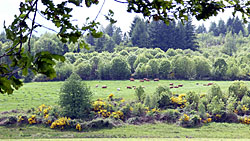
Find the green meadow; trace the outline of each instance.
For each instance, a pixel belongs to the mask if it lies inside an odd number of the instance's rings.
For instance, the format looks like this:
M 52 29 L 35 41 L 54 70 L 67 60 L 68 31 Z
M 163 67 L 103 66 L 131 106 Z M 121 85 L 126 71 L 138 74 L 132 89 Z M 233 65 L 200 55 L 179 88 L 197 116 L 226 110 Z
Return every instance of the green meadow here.
M 12 125 L 8 126 L 0 126 L 0 139 L 41 139 L 64 138 L 68 139 L 75 138 L 76 140 L 82 138 L 146 138 L 153 138 L 157 140 L 162 139 L 168 139 L 172 140 L 179 139 L 183 140 L 187 139 L 208 140 L 229 139 L 245 139 L 250 138 L 249 130 L 250 131 L 249 125 L 242 124 L 218 123 L 213 122 L 201 127 L 193 128 L 184 128 L 174 124 L 165 124 L 159 122 L 155 124 L 131 125 L 125 124 L 121 126 L 110 129 L 109 128 L 101 129 L 92 129 L 87 131 L 79 132 L 72 130 L 67 130 L 63 131 L 59 130 L 51 129 L 42 125 L 28 125 L 16 126 Z M 175 88 L 171 89 L 171 91 L 176 94 L 186 93 L 189 91 L 194 91 L 201 94 L 206 94 L 211 86 L 204 86 L 204 84 L 215 83 L 219 85 L 224 93 L 228 92 L 228 88 L 234 81 L 188 81 L 166 80 L 161 80 L 158 82 L 151 81 L 147 82 L 140 82 L 137 80 L 133 82 L 127 81 L 84 81 L 91 89 L 93 93 L 93 100 L 100 98 L 106 98 L 111 92 L 117 97 L 122 97 L 127 101 L 135 99 L 134 90 L 132 89 L 127 89 L 127 86 L 144 86 L 145 94 L 153 94 L 158 85 L 164 85 L 171 86 L 168 84 L 172 83 L 176 86 L 182 83 L 183 87 Z M 32 108 L 36 108 L 42 104 L 49 105 L 57 105 L 60 93 L 60 88 L 64 82 L 33 82 L 31 83 L 25 83 L 24 86 L 10 95 L 0 95 L 0 110 L 1 112 L 19 109 L 20 110 L 27 110 Z M 250 82 L 246 81 L 247 86 L 250 87 Z M 100 88 L 106 84 L 107 88 Z M 120 91 L 116 90 L 120 87 Z M 1 115 L 1 117 L 6 115 Z
M 106 98 L 111 92 L 117 97 L 122 97 L 126 100 L 133 100 L 135 97 L 134 93 L 135 93 L 134 89 L 127 89 L 127 86 L 136 86 L 136 87 L 140 86 L 144 86 L 145 93 L 150 95 L 155 92 L 157 86 L 162 85 L 169 86 L 170 82 L 174 84 L 174 86 L 181 84 L 183 85 L 183 87 L 175 88 L 171 89 L 172 92 L 176 94 L 186 93 L 189 91 L 194 91 L 201 94 L 203 93 L 207 93 L 211 86 L 202 86 L 205 84 L 211 83 L 215 83 L 219 85 L 223 92 L 227 92 L 228 88 L 234 81 L 188 81 L 180 80 L 182 81 L 174 80 L 161 80 L 157 82 L 153 81 L 138 82 L 140 80 L 136 80 L 133 82 L 127 80 L 125 81 L 116 81 L 83 81 L 90 87 L 93 94 L 93 100 L 100 98 Z M 60 92 L 60 88 L 64 82 L 33 82 L 31 83 L 24 83 L 24 86 L 19 89 L 12 94 L 8 95 L 0 95 L 0 111 L 5 111 L 18 109 L 27 110 L 31 108 L 35 108 L 43 104 L 52 106 L 57 104 L 59 97 Z M 245 81 L 246 85 L 250 87 L 250 81 Z M 106 84 L 107 88 L 100 88 Z M 120 87 L 120 91 L 116 90 Z M 98 87 L 95 86 L 98 85 Z

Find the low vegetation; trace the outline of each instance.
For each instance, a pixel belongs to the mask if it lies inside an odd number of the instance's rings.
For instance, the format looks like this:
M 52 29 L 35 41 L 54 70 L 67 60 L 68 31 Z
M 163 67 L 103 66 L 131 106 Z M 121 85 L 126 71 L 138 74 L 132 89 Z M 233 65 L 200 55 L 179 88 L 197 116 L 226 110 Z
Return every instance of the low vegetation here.
M 0 124 L 10 128 L 17 127 L 29 130 L 29 125 L 35 125 L 58 130 L 65 130 L 69 132 L 75 131 L 82 132 L 87 132 L 86 137 L 92 131 L 98 132 L 99 129 L 114 128 L 118 130 L 121 128 L 135 128 L 135 125 L 148 126 L 152 126 L 151 123 L 157 123 L 158 126 L 181 126 L 187 128 L 195 127 L 198 131 L 202 126 L 210 126 L 210 122 L 214 126 L 229 125 L 225 123 L 250 124 L 249 110 L 250 106 L 248 101 L 250 93 L 245 82 L 239 81 L 233 82 L 226 90 L 222 91 L 219 85 L 215 83 L 204 83 L 201 86 L 198 82 L 192 85 L 199 87 L 199 85 L 205 89 L 209 88 L 207 93 L 202 93 L 195 91 L 189 91 L 185 93 L 176 93 L 171 90 L 180 88 L 169 88 L 177 84 L 175 83 L 168 83 L 168 85 L 158 85 L 152 94 L 147 93 L 145 86 L 136 87 L 131 93 L 135 98 L 126 100 L 121 96 L 112 93 L 106 94 L 106 97 L 91 101 L 80 102 L 81 98 L 75 99 L 76 101 L 72 103 L 86 103 L 83 105 L 91 104 L 90 112 L 85 112 L 87 119 L 82 116 L 78 106 L 67 106 L 67 104 L 54 105 L 54 106 L 42 104 L 38 108 L 30 109 L 27 111 L 22 111 L 14 110 L 2 113 Z M 73 73 L 76 77 L 70 77 L 62 86 L 61 91 L 65 87 L 72 86 L 73 81 L 79 81 L 80 77 Z M 59 97 L 60 102 L 61 100 L 68 96 L 72 96 L 75 94 L 64 91 L 59 95 L 66 95 L 63 97 Z M 75 85 L 74 89 L 84 88 L 86 84 L 84 85 Z M 167 137 L 160 134 L 155 135 L 148 135 L 151 137 Z M 129 137 L 145 137 L 146 134 L 140 134 L 136 136 L 132 135 Z M 89 96 L 88 91 L 82 91 L 83 96 Z M 79 113 L 76 114 L 67 114 L 75 111 Z M 177 86 L 185 87 L 185 83 L 181 84 Z M 108 137 L 105 133 L 99 136 Z M 133 81 L 127 81 L 133 83 L 138 80 Z M 129 133 L 123 136 L 128 137 Z M 132 90 L 125 87 L 123 89 Z M 216 123 L 223 123 L 225 124 L 214 124 Z M 188 138 L 193 136 L 187 135 Z M 161 81 L 151 83 L 159 83 Z

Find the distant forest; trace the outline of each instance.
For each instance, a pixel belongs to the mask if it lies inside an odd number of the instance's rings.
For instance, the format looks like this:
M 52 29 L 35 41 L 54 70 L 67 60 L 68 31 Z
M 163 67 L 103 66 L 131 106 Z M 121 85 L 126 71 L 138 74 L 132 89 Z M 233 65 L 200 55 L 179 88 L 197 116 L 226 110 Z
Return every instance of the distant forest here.
M 65 63 L 58 62 L 55 67 L 57 76 L 53 81 L 62 81 L 66 79 L 74 72 L 80 75 L 83 80 L 92 80 L 96 79 L 111 80 L 129 79 L 130 77 L 141 79 L 146 77 L 151 79 L 155 78 L 166 79 L 185 79 L 192 80 L 196 79 L 203 80 L 250 80 L 250 28 L 250 24 L 246 25 L 237 17 L 230 18 L 226 21 L 221 20 L 217 23 L 211 22 L 208 31 L 203 24 L 198 27 L 193 26 L 191 18 L 188 22 L 182 23 L 178 21 L 174 21 L 167 25 L 161 21 L 146 21 L 138 17 L 135 17 L 130 27 L 130 32 L 123 33 L 120 28 L 112 24 L 100 29 L 104 34 L 101 38 L 94 38 L 90 35 L 86 35 L 82 37 L 89 45 L 89 50 L 80 48 L 78 44 L 63 44 L 54 33 L 46 33 L 38 37 L 33 36 L 31 40 L 32 49 L 32 53 L 43 51 L 49 51 L 56 54 L 64 55 L 66 59 Z M 15 74 L 18 78 L 23 77 L 25 82 L 36 81 L 51 81 L 43 75 L 35 75 L 30 71 L 28 76 L 23 76 L 19 73 Z M 0 33 L 0 56 L 12 43 L 6 39 L 5 33 Z M 1 59 L 0 62 L 8 62 L 8 59 Z

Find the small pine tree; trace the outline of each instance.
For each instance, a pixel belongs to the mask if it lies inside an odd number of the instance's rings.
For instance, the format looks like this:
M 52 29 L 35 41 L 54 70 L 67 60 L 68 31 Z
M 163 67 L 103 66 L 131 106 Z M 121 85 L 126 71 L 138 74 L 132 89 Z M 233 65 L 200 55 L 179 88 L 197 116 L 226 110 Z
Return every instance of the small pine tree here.
M 59 105 L 61 106 L 63 113 L 62 112 L 63 115 L 74 119 L 75 118 L 86 119 L 90 117 L 91 105 L 91 99 L 92 93 L 85 83 L 82 83 L 81 80 L 80 76 L 75 73 L 71 73 L 73 74 L 66 80 L 61 88 L 60 92 L 60 96 Z

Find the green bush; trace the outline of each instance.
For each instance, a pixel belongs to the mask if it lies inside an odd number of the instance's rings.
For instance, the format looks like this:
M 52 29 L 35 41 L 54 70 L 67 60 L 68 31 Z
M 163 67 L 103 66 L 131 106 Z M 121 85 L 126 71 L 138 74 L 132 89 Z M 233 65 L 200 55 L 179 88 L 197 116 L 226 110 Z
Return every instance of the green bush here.
M 156 97 L 158 105 L 159 108 L 163 109 L 168 107 L 171 103 L 172 92 L 170 90 L 167 86 L 158 86 L 156 89 L 155 95 L 154 96 Z
M 85 83 L 80 82 L 81 78 L 77 74 L 73 73 L 64 83 L 61 88 L 60 93 L 59 105 L 61 106 L 64 117 L 65 116 L 73 118 L 86 119 L 91 117 L 91 99 L 92 93 Z
M 143 116 L 146 114 L 146 106 L 145 108 L 144 104 L 140 103 L 136 103 L 134 106 L 132 114 L 135 116 L 140 116 L 138 117 Z
M 89 63 L 83 62 L 81 63 L 77 66 L 75 68 L 74 72 L 78 74 L 83 80 L 88 80 L 91 74 L 91 69 L 92 69 Z
M 160 120 L 168 123 L 175 123 L 177 120 L 178 122 L 178 120 L 180 116 L 180 112 L 178 110 L 172 109 L 167 109 L 167 110 L 162 113 L 161 112 L 160 119 Z
M 139 86 L 139 87 L 135 89 L 135 93 L 136 97 L 139 102 L 143 102 L 143 101 L 145 97 L 145 92 L 142 86 Z
M 199 95 L 192 91 L 189 91 L 186 95 L 187 102 L 190 103 L 187 105 L 191 107 L 191 109 L 198 110 L 199 99 L 200 99 Z
M 129 119 L 127 118 L 131 117 L 132 112 L 132 108 L 130 104 L 127 103 L 126 105 L 122 107 L 120 111 L 123 113 L 125 119 Z
M 200 116 L 195 114 L 194 115 L 190 115 L 184 114 L 180 119 L 180 125 L 183 127 L 189 128 L 193 127 L 197 127 L 201 125 L 201 123 Z
M 230 96 L 227 101 L 226 110 L 227 113 L 234 113 L 235 108 L 236 110 L 237 104 L 237 98 L 236 98 L 232 96 Z
M 207 95 L 205 96 L 207 96 L 209 101 L 213 100 L 212 99 L 212 98 L 217 97 L 220 99 L 223 99 L 221 100 L 225 101 L 225 97 L 224 97 L 222 92 L 220 86 L 216 84 L 213 84 L 211 88 L 209 90 Z
M 243 96 L 248 94 L 248 90 L 246 85 L 245 83 L 240 81 L 237 81 L 235 82 L 231 85 L 230 86 L 228 90 L 229 92 L 229 96 L 232 96 L 237 98 L 237 100 L 241 100 L 243 97 Z
M 116 80 L 120 80 L 127 79 L 131 76 L 131 72 L 128 64 L 122 57 L 118 56 L 119 57 L 116 57 L 111 60 L 110 73 L 112 79 Z
M 220 114 L 220 115 L 225 113 L 225 103 L 221 100 L 223 99 L 221 99 L 217 96 L 216 96 L 212 98 L 211 102 L 207 105 L 207 109 L 209 113 L 214 114 L 212 115 Z

